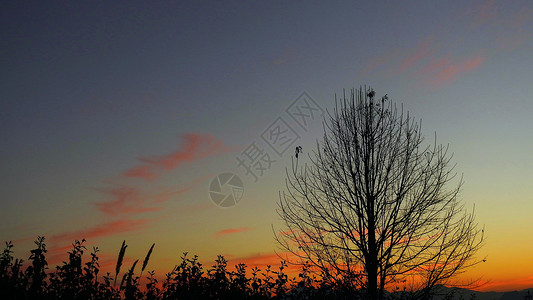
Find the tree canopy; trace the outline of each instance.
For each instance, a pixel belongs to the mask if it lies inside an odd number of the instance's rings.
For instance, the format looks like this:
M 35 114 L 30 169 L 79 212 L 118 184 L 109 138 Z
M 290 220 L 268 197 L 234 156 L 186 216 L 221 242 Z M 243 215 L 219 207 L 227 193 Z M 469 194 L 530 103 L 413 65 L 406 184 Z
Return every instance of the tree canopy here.
M 287 230 L 276 237 L 283 249 L 291 252 L 304 262 L 308 262 L 325 277 L 346 282 L 359 289 L 365 290 L 369 299 L 382 299 L 386 287 L 392 284 L 409 285 L 423 295 L 429 294 L 434 286 L 447 283 L 449 279 L 478 262 L 474 256 L 483 244 L 483 231 L 476 225 L 474 212 L 467 210 L 457 196 L 464 181 L 456 175 L 449 147 L 437 144 L 436 139 L 427 145 L 421 131 L 421 124 L 385 96 L 377 98 L 374 90 L 364 87 L 336 99 L 335 109 L 324 119 L 324 136 L 311 153 L 294 159 L 292 168 L 287 171 L 286 190 L 281 193 L 278 212 Z

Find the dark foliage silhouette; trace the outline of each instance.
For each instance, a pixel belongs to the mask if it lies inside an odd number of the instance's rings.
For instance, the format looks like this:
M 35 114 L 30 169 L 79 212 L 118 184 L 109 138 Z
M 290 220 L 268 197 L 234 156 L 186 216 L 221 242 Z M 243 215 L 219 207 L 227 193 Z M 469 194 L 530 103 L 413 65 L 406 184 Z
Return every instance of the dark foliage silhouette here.
M 254 266 L 247 275 L 247 265 L 241 263 L 236 265 L 229 271 L 226 259 L 222 256 L 218 256 L 213 265 L 205 271 L 197 256 L 189 257 L 187 253 L 183 254 L 178 264 L 159 282 L 155 275 L 155 271 L 146 269 L 155 244 L 151 246 L 144 260 L 138 276 L 135 269 L 140 260 L 135 260 L 128 270 L 122 274 L 120 270 L 124 262 L 126 245 L 124 240 L 119 252 L 114 274 L 100 276 L 99 251 L 97 247 L 93 248 L 88 259 L 84 263 L 84 254 L 87 250 L 84 239 L 73 242 L 71 250 L 67 252 L 68 260 L 57 266 L 54 271 L 48 269 L 46 258 L 47 251 L 44 237 L 38 237 L 35 243 L 36 247 L 30 253 L 28 267 L 23 271 L 23 260 L 13 258 L 13 244 L 7 241 L 0 257 L 0 295 L 2 299 L 214 299 L 322 299 L 326 298 L 345 299 L 355 299 L 356 291 L 344 286 L 342 282 L 321 281 L 309 271 L 309 264 L 303 267 L 297 278 L 290 278 L 286 272 L 287 262 L 281 261 L 280 266 L 274 269 L 270 265 L 262 270 Z M 141 275 L 145 270 L 147 274 L 144 279 L 145 284 L 141 284 Z M 120 284 L 115 284 L 121 276 Z
M 277 268 L 269 266 L 262 270 L 256 267 L 247 270 L 247 265 L 240 263 L 229 269 L 226 259 L 219 255 L 213 265 L 205 271 L 197 256 L 189 257 L 186 252 L 181 257 L 178 264 L 159 281 L 156 277 L 155 271 L 146 269 L 148 265 L 148 257 L 144 266 L 146 273 L 141 283 L 141 275 L 136 275 L 135 267 L 139 261 L 134 262 L 122 276 L 122 284 L 114 285 L 115 274 L 100 275 L 99 252 L 98 247 L 94 247 L 87 258 L 85 240 L 75 241 L 66 256 L 67 260 L 53 270 L 47 269 L 46 256 L 46 246 L 44 238 L 40 237 L 36 240 L 36 248 L 30 251 L 30 261 L 26 263 L 13 257 L 13 244 L 6 241 L 4 250 L 0 254 L 0 299 L 144 299 L 148 300 L 171 299 L 354 299 L 367 299 L 364 291 L 354 287 L 349 280 L 334 280 L 335 275 L 314 272 L 312 263 L 305 262 L 293 278 L 286 273 L 288 262 L 282 261 Z M 440 287 L 436 299 L 468 299 L 468 295 L 476 296 L 480 292 Z M 392 300 L 409 300 L 419 298 L 419 292 L 411 290 L 396 290 L 392 293 L 386 292 L 383 297 Z M 527 290 L 518 296 L 527 296 Z M 23 265 L 28 265 L 25 272 Z M 433 299 L 431 295 L 425 299 Z

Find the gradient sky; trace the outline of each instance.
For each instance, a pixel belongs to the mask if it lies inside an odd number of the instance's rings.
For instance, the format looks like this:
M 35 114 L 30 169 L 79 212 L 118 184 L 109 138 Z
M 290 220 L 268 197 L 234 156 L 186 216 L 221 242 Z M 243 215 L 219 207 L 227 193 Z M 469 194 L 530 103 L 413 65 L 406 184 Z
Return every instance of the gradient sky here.
M 272 227 L 282 230 L 276 211 L 278 192 L 284 188 L 285 167 L 290 167 L 292 150 L 275 157 L 260 135 L 280 117 L 301 136 L 296 142 L 305 152 L 313 148 L 322 131 L 318 118 L 302 129 L 285 111 L 305 91 L 322 109 L 332 109 L 336 92 L 366 84 L 375 89 L 378 96 L 387 94 L 422 122 L 424 132 L 430 141 L 436 131 L 438 143 L 450 144 L 458 174 L 463 174 L 465 183 L 461 196 L 469 209 L 475 204 L 478 223 L 485 226 L 487 241 L 479 256 L 487 256 L 487 262 L 470 270 L 464 277 L 489 281 L 481 290 L 505 290 L 533 287 L 533 153 L 533 2 L 525 1 L 310 1 L 305 3 L 278 1 L 231 2 L 227 1 L 152 2 L 126 1 L 57 2 L 3 1 L 0 5 L 0 141 L 0 202 L 0 241 L 14 240 L 16 256 L 25 259 L 36 235 L 46 235 L 51 264 L 66 260 L 66 248 L 75 239 L 87 238 L 87 246 L 100 246 L 103 266 L 113 265 L 123 239 L 129 246 L 125 257 L 130 261 L 143 257 L 152 243 L 157 243 L 150 264 L 161 275 L 171 270 L 184 250 L 198 255 L 209 265 L 219 253 L 236 262 L 262 266 L 276 261 Z M 222 172 L 234 172 L 243 180 L 245 193 L 238 205 L 223 210 L 212 203 L 208 193 L 210 180 Z M 256 182 L 235 160 L 254 141 L 276 160 Z

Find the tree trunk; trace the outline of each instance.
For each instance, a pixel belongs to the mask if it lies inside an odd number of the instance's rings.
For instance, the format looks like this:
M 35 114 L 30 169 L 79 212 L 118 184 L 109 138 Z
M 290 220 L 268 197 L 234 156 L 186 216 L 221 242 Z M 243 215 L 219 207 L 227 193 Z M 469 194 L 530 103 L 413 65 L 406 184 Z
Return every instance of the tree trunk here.
M 378 254 L 376 242 L 375 214 L 374 211 L 374 201 L 373 197 L 370 197 L 368 205 L 369 205 L 369 211 L 368 218 L 369 222 L 368 229 L 368 252 L 367 265 L 368 287 L 367 286 L 368 299 L 374 300 L 378 299 L 378 284 L 377 280 L 378 276 L 378 267 L 377 258 Z

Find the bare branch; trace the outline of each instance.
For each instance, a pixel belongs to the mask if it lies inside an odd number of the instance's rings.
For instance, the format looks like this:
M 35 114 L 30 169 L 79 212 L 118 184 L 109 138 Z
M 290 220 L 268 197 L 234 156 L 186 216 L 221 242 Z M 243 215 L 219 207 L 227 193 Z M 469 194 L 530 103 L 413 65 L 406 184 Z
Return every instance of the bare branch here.
M 425 145 L 421 130 L 421 122 L 417 122 L 386 97 L 376 100 L 375 91 L 365 88 L 351 91 L 350 96 L 335 100 L 336 106 L 324 122 L 324 136 L 310 156 L 308 164 L 296 161 L 286 173 L 286 190 L 280 194 L 278 214 L 284 221 L 288 234 L 276 236 L 280 246 L 301 259 L 301 263 L 308 262 L 323 274 L 329 274 L 335 279 L 353 278 L 352 284 L 367 291 L 370 299 L 381 298 L 387 285 L 407 278 L 414 279 L 420 290 L 427 292 L 478 262 L 474 256 L 483 244 L 483 232 L 477 229 L 474 213 L 466 211 L 457 198 L 463 182 L 461 177 L 457 181 L 448 147 L 437 144 L 436 137 L 431 145 Z

